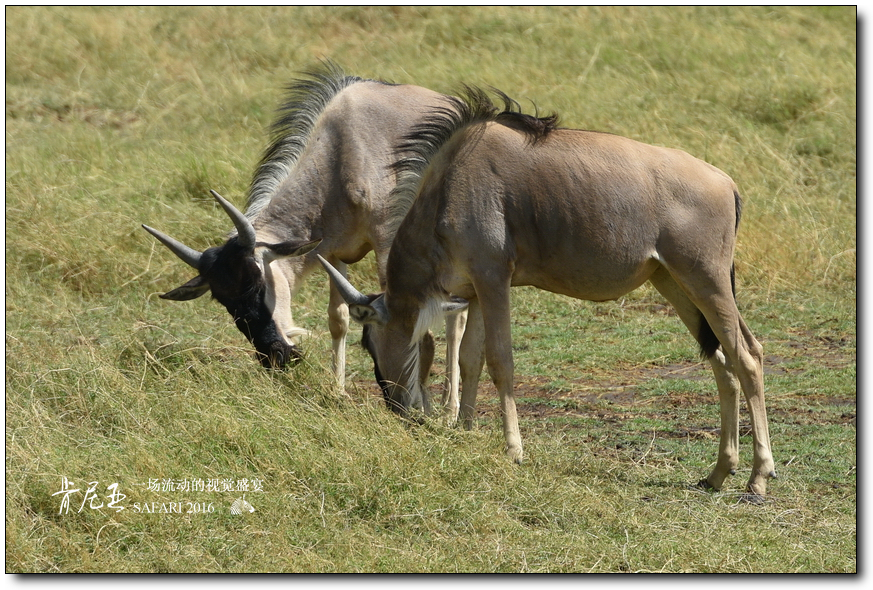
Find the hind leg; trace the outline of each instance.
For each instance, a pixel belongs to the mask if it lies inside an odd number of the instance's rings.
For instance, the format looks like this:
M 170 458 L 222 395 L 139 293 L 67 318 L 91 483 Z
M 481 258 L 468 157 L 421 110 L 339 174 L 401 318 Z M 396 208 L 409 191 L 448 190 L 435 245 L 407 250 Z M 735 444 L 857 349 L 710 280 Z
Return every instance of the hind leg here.
M 763 385 L 763 348 L 753 335 L 737 311 L 737 318 L 741 335 L 741 340 L 748 352 L 748 358 L 741 357 L 745 371 L 740 373 L 741 381 L 745 393 L 752 428 L 754 449 L 754 465 L 746 490 L 752 495 L 749 499 L 754 501 L 765 494 L 768 479 L 776 477 L 775 464 L 772 457 Z
M 754 451 L 754 466 L 747 490 L 754 496 L 761 496 L 766 492 L 766 479 L 775 476 L 763 397 L 763 360 L 761 347 L 751 334 L 737 311 L 729 282 L 726 297 L 723 289 L 709 290 L 712 295 L 700 304 L 694 302 L 663 266 L 649 280 L 676 309 L 683 322 L 696 337 L 700 329 L 702 308 L 707 309 L 709 323 L 722 346 L 709 359 L 717 384 L 720 399 L 721 433 L 718 459 L 712 473 L 700 484 L 719 490 L 727 476 L 734 473 L 739 462 L 739 395 L 741 390 L 745 393 L 753 425 Z M 735 337 L 738 332 L 743 336 L 739 340 Z
M 776 476 L 771 450 L 763 387 L 763 348 L 750 332 L 736 307 L 729 267 L 724 272 L 711 274 L 701 271 L 678 277 L 674 276 L 703 315 L 720 343 L 726 361 L 725 366 L 731 368 L 738 379 L 746 400 L 752 428 L 754 458 L 752 473 L 747 485 L 748 500 L 759 501 L 766 492 L 767 480 Z
M 719 349 L 710 360 L 719 393 L 721 425 L 721 430 L 718 459 L 714 468 L 708 477 L 700 482 L 701 485 L 719 490 L 728 475 L 734 473 L 739 463 L 739 397 L 741 390 L 739 382 L 723 353 Z M 680 318 L 692 334 L 697 337 L 700 325 L 701 312 L 688 298 L 686 294 L 662 266 L 649 279 L 659 292 L 672 304 Z
M 758 502 L 765 495 L 768 479 L 776 476 L 775 465 L 772 456 L 764 396 L 763 379 L 763 348 L 751 333 L 739 313 L 732 296 L 711 295 L 700 300 L 698 304 L 709 324 L 721 343 L 726 358 L 732 365 L 746 399 L 752 429 L 753 445 L 753 469 L 747 485 L 748 500 Z

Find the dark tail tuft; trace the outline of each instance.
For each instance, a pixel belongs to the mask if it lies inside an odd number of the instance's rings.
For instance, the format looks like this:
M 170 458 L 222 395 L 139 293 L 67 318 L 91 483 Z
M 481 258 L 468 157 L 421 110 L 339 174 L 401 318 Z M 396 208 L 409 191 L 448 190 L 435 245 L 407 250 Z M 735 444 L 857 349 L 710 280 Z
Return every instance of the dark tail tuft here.
M 735 189 L 734 193 L 735 201 L 735 231 L 738 229 L 740 222 L 743 205 L 742 200 L 738 192 Z
M 701 358 L 705 360 L 711 358 L 720 345 L 719 341 L 708 322 L 702 313 L 700 313 L 700 324 L 697 337 L 700 347 Z M 735 268 L 732 263 L 730 271 L 730 275 L 732 294 L 736 299 L 735 276 Z
M 700 324 L 697 337 L 700 347 L 700 355 L 703 360 L 709 359 L 713 356 L 720 345 L 719 341 L 705 317 L 700 313 Z
M 734 264 L 731 265 L 730 276 L 732 292 L 734 298 L 736 301 L 736 296 L 735 273 L 735 268 Z

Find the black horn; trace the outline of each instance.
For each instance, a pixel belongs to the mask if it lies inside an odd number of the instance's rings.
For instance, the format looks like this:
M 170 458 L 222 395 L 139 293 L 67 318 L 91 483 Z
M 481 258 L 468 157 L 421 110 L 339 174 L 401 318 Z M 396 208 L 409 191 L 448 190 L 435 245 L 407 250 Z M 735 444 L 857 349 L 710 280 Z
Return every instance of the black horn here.
M 253 226 L 248 218 L 214 190 L 210 190 L 211 193 L 218 202 L 231 218 L 238 232 L 238 243 L 242 246 L 249 249 L 254 249 L 256 242 L 256 234 Z
M 178 241 L 155 229 L 143 224 L 142 227 L 160 241 L 182 260 L 190 266 L 198 270 L 202 253 L 185 245 Z

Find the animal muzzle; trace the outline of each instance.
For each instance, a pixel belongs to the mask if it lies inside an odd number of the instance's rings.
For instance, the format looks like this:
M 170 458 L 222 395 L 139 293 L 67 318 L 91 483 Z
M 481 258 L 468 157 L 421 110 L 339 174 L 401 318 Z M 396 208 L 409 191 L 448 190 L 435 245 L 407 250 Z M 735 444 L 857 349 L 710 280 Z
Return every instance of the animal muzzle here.
M 286 343 L 282 341 L 274 341 L 267 344 L 256 344 L 257 355 L 262 366 L 269 369 L 283 369 L 290 363 L 298 361 L 302 358 L 302 353 L 298 347 Z
M 414 404 L 410 402 L 409 395 L 405 393 L 398 395 L 396 388 L 393 395 L 385 393 L 383 388 L 383 394 L 385 398 L 388 408 L 400 417 L 413 423 L 424 424 L 424 415 L 422 411 L 421 404 Z

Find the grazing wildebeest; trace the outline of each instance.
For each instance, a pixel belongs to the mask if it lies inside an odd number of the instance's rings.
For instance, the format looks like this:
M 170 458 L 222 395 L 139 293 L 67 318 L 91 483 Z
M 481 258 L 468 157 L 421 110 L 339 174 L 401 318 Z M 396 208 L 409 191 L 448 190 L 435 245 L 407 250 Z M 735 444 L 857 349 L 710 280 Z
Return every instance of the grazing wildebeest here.
M 249 189 L 247 212 L 244 217 L 225 200 L 219 202 L 234 220 L 236 231 L 224 245 L 200 253 L 151 228 L 145 228 L 199 273 L 192 281 L 160 297 L 173 300 L 189 300 L 210 292 L 229 310 L 241 332 L 254 344 L 265 367 L 281 367 L 298 354 L 293 340 L 304 332 L 293 323 L 290 305 L 292 298 L 317 263 L 313 256 L 305 256 L 305 243 L 320 240 L 318 251 L 345 274 L 346 264 L 354 263 L 375 249 L 380 284 L 384 287 L 386 259 L 396 225 L 392 225 L 390 195 L 397 178 L 390 166 L 395 161 L 394 146 L 442 100 L 442 95 L 418 86 L 389 84 L 346 75 L 333 63 L 327 63 L 292 84 L 272 130 L 273 139 L 262 158 Z M 347 304 L 333 287 L 328 310 L 335 375 L 342 386 L 345 375 L 345 343 L 349 325 Z M 447 413 L 453 419 L 458 413 L 457 351 L 464 318 L 453 318 L 447 326 Z
M 527 285 L 585 300 L 615 300 L 649 280 L 675 308 L 713 368 L 720 396 L 722 433 L 717 464 L 700 486 L 718 489 L 738 465 L 738 418 L 740 389 L 745 395 L 751 417 L 755 459 L 745 499 L 761 501 L 769 477 L 775 477 L 763 394 L 762 349 L 742 319 L 735 303 L 733 258 L 740 213 L 740 199 L 735 183 L 722 171 L 681 151 L 652 146 L 611 134 L 558 128 L 556 117 L 542 118 L 521 114 L 516 103 L 501 93 L 506 109 L 501 113 L 482 90 L 467 89 L 463 99 L 446 98 L 446 106 L 409 136 L 401 148 L 416 155 L 399 160 L 396 166 L 403 174 L 397 189 L 408 207 L 389 254 L 386 290 L 378 296 L 365 296 L 322 260 L 334 282 L 340 285 L 355 320 L 368 323 L 379 372 L 390 385 L 389 394 L 400 414 L 419 404 L 421 361 L 416 343 L 440 314 L 459 307 L 449 294 L 469 300 L 469 318 L 460 353 L 462 388 L 461 417 L 466 427 L 472 424 L 477 382 L 484 358 L 500 396 L 508 457 L 519 463 L 523 455 L 513 391 L 514 372 L 510 328 L 510 286 Z

